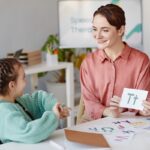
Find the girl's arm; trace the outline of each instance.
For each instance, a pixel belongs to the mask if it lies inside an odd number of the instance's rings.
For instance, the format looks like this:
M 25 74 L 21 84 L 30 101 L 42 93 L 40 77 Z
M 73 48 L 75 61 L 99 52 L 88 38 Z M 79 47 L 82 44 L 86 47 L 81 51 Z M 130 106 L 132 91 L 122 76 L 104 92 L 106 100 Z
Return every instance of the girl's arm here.
M 52 111 L 52 110 L 54 106 L 57 102 L 57 100 L 52 93 L 48 93 L 44 91 L 40 91 L 42 90 L 34 92 L 31 96 L 30 94 L 26 94 L 16 100 L 23 105 L 30 113 L 31 114 L 34 116 L 32 117 L 36 119 L 42 116 L 45 111 Z
M 45 111 L 41 117 L 41 118 L 34 120 L 33 121 L 28 119 L 22 112 L 17 110 L 18 109 L 13 110 L 11 107 L 6 113 L 3 118 L 3 126 L 1 126 L 3 131 L 2 132 L 1 139 L 3 143 L 10 141 L 20 142 L 27 143 L 36 143 L 46 139 L 47 138 L 54 132 L 58 125 L 58 119 L 54 112 L 50 111 Z

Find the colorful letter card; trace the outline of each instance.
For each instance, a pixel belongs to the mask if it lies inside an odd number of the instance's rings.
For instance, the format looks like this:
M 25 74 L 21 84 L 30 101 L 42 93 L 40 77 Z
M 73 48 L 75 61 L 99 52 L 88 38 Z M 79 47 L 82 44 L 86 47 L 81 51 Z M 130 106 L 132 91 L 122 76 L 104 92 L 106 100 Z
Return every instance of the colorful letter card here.
M 139 110 L 143 110 L 143 108 L 144 108 L 142 104 L 143 102 L 144 99 L 145 101 L 148 94 L 148 91 L 143 90 L 139 90 L 135 89 L 124 88 L 120 103 L 120 107 L 135 109 Z

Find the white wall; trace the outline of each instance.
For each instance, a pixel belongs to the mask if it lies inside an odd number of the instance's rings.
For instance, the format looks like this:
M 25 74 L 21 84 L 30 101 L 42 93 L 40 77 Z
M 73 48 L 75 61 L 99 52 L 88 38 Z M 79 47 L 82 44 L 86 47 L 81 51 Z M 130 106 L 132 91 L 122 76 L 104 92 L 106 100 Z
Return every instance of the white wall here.
M 42 45 L 48 36 L 50 34 L 54 33 L 58 33 L 58 21 L 57 4 L 57 0 L 0 0 L 0 57 L 4 57 L 5 56 L 7 52 L 14 51 L 18 49 L 23 48 L 27 50 L 33 50 L 41 48 Z
M 150 1 L 148 0 L 142 0 L 143 4 L 143 39 L 144 47 L 144 51 L 147 52 L 147 53 L 150 57 L 150 14 L 149 16 L 150 12 Z
M 0 58 L 5 56 L 7 52 L 14 51 L 21 48 L 32 50 L 39 49 L 42 45 L 46 39 L 49 34 L 58 33 L 58 19 L 57 4 L 58 0 L 0 0 Z M 150 14 L 149 16 L 150 11 L 149 7 L 150 5 L 150 1 L 148 0 L 142 0 L 143 6 L 143 35 L 144 51 L 150 55 Z

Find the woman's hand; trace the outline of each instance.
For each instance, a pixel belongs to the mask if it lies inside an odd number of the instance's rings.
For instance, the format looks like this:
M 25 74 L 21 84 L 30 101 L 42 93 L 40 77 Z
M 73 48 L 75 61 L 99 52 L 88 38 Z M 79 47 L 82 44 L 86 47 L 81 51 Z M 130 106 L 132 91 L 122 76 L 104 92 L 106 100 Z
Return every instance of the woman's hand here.
M 110 106 L 115 107 L 119 107 L 120 99 L 121 98 L 117 96 L 113 96 L 111 99 L 110 104 Z
M 120 116 L 120 113 L 118 108 L 114 107 L 107 107 L 104 109 L 103 116 L 106 117 L 112 117 L 116 118 Z
M 143 111 L 139 111 L 139 114 L 143 116 L 147 116 L 145 117 L 150 116 L 150 102 L 145 100 L 144 102 L 143 100 L 143 104 L 144 108 Z
M 103 116 L 114 117 L 119 117 L 121 112 L 123 112 L 123 108 L 120 108 L 119 106 L 120 100 L 121 98 L 117 96 L 113 96 L 111 99 L 110 103 L 110 107 L 105 108 L 104 113 L 103 111 Z
M 113 96 L 111 99 L 110 103 L 110 107 L 113 107 L 119 110 L 120 113 L 123 112 L 123 108 L 120 108 L 119 105 L 121 98 L 117 96 Z

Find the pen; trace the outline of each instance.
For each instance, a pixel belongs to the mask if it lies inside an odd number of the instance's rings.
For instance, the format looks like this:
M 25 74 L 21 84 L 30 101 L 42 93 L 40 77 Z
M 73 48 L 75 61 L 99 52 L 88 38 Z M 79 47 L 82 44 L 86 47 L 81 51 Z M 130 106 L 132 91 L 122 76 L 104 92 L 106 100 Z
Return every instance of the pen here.
M 65 105 L 66 104 L 59 104 L 58 108 L 60 113 L 62 110 L 63 107 L 64 109 Z
M 66 108 L 68 107 L 64 104 L 61 104 L 61 107 L 63 108 L 67 107 Z
M 59 150 L 65 150 L 65 148 L 61 145 L 51 140 L 50 141 L 50 145 L 51 145 L 58 149 Z

